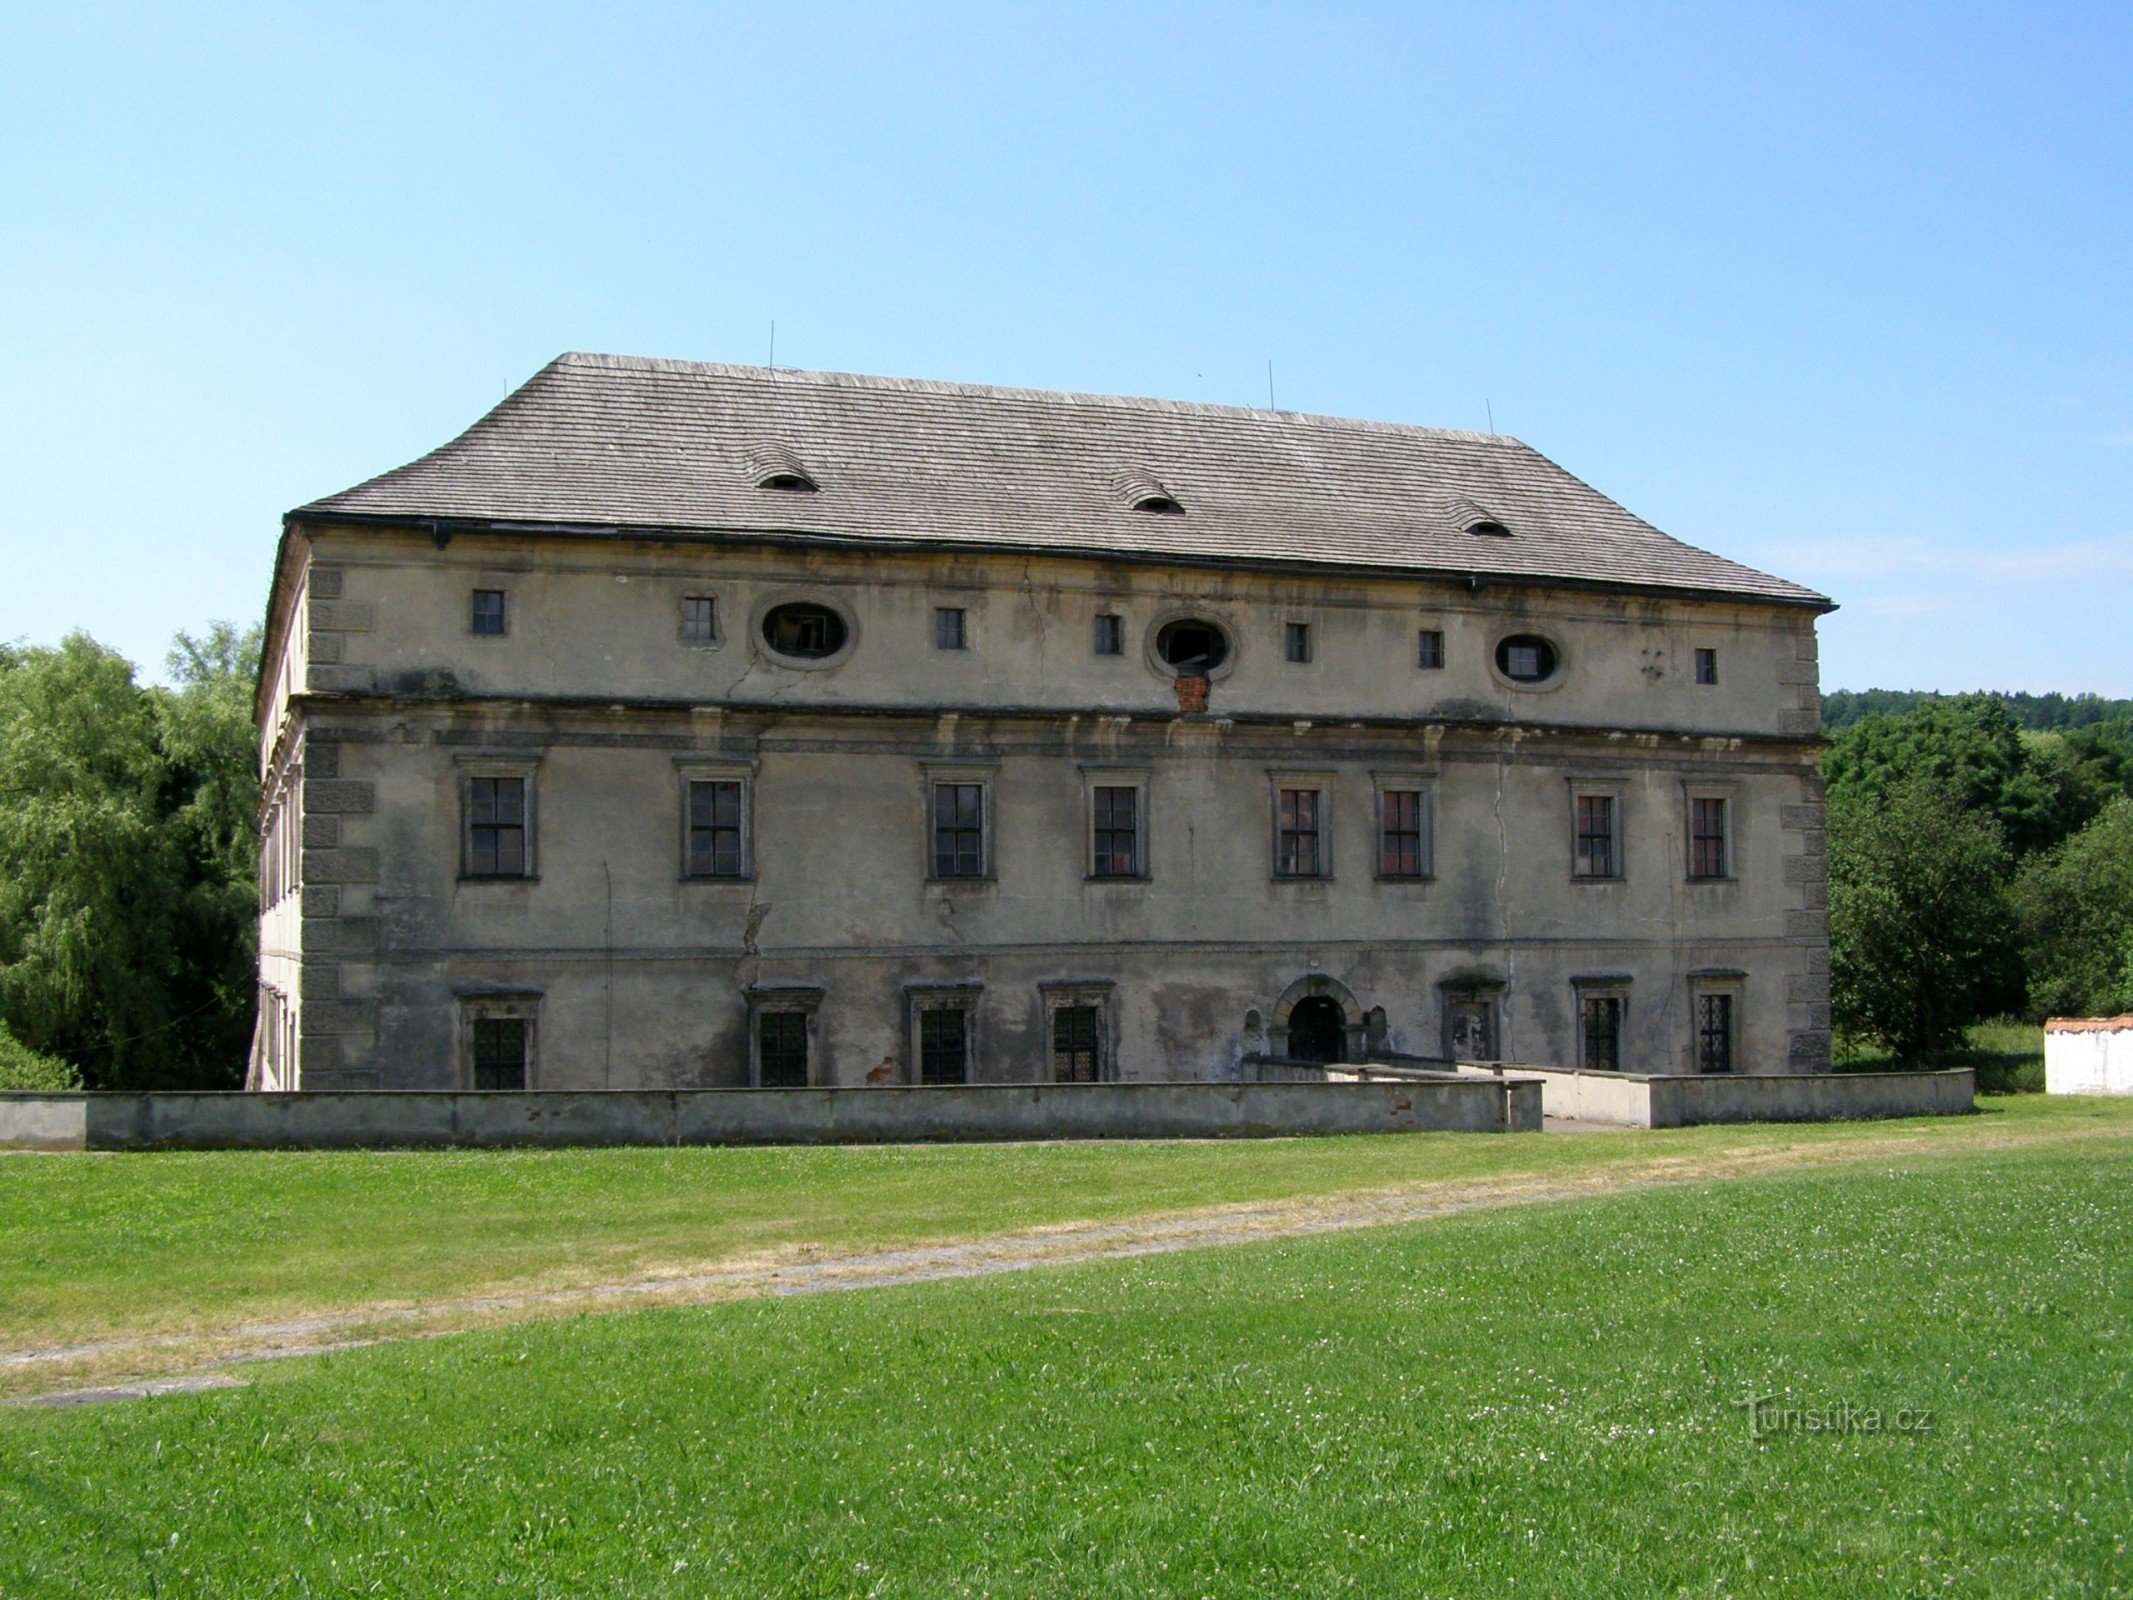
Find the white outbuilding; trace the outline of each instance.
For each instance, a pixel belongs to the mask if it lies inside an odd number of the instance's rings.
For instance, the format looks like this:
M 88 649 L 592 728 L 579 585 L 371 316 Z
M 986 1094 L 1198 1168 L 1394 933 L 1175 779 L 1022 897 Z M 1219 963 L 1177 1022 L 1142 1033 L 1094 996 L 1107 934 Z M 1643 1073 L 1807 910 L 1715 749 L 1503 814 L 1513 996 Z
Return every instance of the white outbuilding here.
M 2045 1023 L 2045 1071 L 2047 1092 L 2054 1094 L 2133 1094 L 2133 1013 L 2109 1018 L 2054 1018 Z

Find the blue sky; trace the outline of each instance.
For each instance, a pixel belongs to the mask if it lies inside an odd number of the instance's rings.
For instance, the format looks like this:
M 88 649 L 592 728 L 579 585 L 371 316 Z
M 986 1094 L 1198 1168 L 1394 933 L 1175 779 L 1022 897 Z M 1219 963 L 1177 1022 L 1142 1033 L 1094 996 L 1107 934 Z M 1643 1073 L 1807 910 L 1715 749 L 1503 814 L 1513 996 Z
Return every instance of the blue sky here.
M 1824 626 L 1824 686 L 2133 690 L 2133 8 L 1000 7 L 46 7 L 0 9 L 0 637 L 46 641 L 78 626 L 153 665 L 174 629 L 261 611 L 280 513 L 441 443 L 562 349 L 747 361 L 799 366 L 1259 404 L 1270 358 L 1282 407 L 1515 432 L 1672 534 L 1828 591 L 1844 605 Z

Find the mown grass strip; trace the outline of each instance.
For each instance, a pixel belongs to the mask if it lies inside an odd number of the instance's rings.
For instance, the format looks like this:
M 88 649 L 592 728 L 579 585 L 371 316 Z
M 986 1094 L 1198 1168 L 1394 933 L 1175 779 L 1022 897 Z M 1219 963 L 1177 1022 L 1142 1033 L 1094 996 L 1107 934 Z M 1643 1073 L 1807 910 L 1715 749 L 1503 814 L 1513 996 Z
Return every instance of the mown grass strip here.
M 2122 1259 L 2133 1203 L 2115 1147 L 1968 1150 L 1452 1218 L 1419 1226 L 914 1288 L 549 1323 L 256 1369 L 246 1390 L 86 1411 L 0 1415 L 0 1593 L 73 1594 L 990 1595 L 1551 1594 L 2109 1594 L 2133 1585 L 2133 1284 Z M 1855 1424 L 1752 1438 L 1740 1400 L 1753 1394 Z

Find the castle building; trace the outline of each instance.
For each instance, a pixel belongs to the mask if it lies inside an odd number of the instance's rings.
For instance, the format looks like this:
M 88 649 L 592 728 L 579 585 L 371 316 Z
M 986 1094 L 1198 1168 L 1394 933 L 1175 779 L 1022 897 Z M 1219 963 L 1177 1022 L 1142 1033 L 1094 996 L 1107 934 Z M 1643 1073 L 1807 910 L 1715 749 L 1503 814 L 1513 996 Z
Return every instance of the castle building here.
M 257 706 L 262 745 L 261 1019 L 251 1081 L 261 1088 L 617 1088 L 1227 1078 L 1272 1057 L 1321 1062 L 1380 1054 L 1652 1072 L 1825 1070 L 1829 1019 L 1815 625 L 1826 598 L 1668 538 L 1513 438 L 1238 408 L 568 354 L 432 455 L 285 517 Z

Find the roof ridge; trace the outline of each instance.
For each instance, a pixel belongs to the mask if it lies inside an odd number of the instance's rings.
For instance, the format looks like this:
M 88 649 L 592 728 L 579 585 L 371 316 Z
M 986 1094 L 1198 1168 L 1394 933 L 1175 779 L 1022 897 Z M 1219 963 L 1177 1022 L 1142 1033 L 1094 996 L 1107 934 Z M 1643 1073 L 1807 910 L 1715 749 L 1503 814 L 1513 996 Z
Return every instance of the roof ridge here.
M 1421 436 L 1529 450 L 1533 447 L 1507 434 L 1316 413 L 1138 396 L 874 375 L 845 372 L 570 351 L 557 356 L 536 377 L 561 366 L 782 381 L 795 380 L 829 388 L 967 398 L 1070 402 L 1135 411 L 1329 425 L 1369 432 Z

